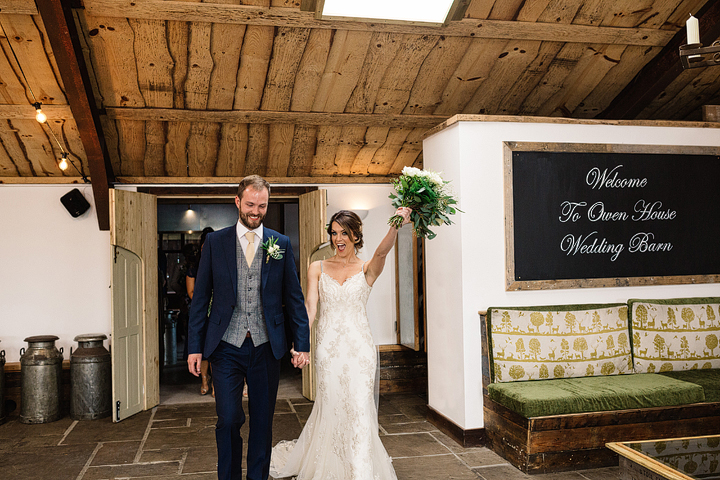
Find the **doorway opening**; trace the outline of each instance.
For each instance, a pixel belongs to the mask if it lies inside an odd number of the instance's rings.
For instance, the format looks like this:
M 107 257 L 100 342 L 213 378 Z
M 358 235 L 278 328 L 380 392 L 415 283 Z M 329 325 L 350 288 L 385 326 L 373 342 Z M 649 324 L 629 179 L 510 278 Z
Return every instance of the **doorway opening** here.
M 215 231 L 237 224 L 238 214 L 232 195 L 185 196 L 181 195 L 158 195 L 158 234 L 160 335 L 158 340 L 160 347 L 160 404 L 189 403 L 213 400 L 210 394 L 200 395 L 201 380 L 187 371 L 187 324 L 190 299 L 188 295 L 186 279 L 188 271 L 197 263 L 202 231 L 209 226 Z M 299 206 L 298 195 L 307 189 L 273 187 L 264 226 L 288 236 L 295 254 L 296 268 L 299 269 Z M 280 386 L 278 398 L 298 398 L 302 396 L 301 371 L 292 367 L 288 356 L 282 362 Z

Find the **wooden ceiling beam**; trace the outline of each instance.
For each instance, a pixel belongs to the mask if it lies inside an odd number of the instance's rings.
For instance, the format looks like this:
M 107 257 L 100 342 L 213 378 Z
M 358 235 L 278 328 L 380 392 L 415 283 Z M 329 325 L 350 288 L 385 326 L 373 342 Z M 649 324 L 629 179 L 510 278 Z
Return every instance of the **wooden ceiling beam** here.
M 29 176 L 27 177 L 17 176 L 11 177 L 0 177 L 0 184 L 83 184 L 83 181 L 81 177 L 61 176 Z
M 212 111 L 202 110 L 147 108 L 109 107 L 104 110 L 109 119 L 121 120 L 197 122 L 232 123 L 267 124 L 322 125 L 400 128 L 432 128 L 448 119 L 449 115 L 415 115 L 332 113 L 243 110 Z
M 369 184 L 390 184 L 396 177 L 382 176 L 365 176 L 340 176 L 318 177 L 264 177 L 271 185 L 282 184 Z M 236 185 L 243 177 L 139 177 L 121 176 L 117 178 L 117 184 L 148 185 L 160 185 L 175 184 L 179 185 L 196 184 L 219 184 Z
M 374 22 L 329 20 L 315 20 L 313 12 L 305 12 L 295 8 L 289 8 L 186 2 L 174 0 L 84 0 L 86 13 L 91 16 L 130 18 L 153 20 L 191 21 L 200 22 L 345 30 L 410 34 L 517 40 L 531 40 L 576 43 L 611 44 L 653 46 L 664 46 L 674 35 L 674 31 L 644 28 L 625 28 L 548 23 L 469 19 L 464 19 L 443 27 L 420 26 Z
M 685 28 L 679 31 L 675 35 L 653 60 L 651 60 L 617 96 L 612 102 L 597 118 L 627 120 L 634 119 L 655 99 L 681 74 L 683 70 L 679 54 L 679 46 L 687 43 Z M 708 1 L 695 16 L 698 18 L 701 35 L 701 43 L 706 46 L 710 45 L 720 37 L 720 1 Z
M 2 0 L 2 4 L 0 7 L 0 13 L 5 14 L 38 15 L 38 10 L 35 4 L 35 0 Z
M 43 0 L 38 2 L 38 7 L 62 80 L 73 117 L 77 126 L 86 155 L 89 167 L 96 211 L 100 230 L 109 230 L 109 185 L 114 180 L 109 158 L 105 149 L 99 117 L 94 102 L 84 59 L 82 55 L 69 2 L 61 0 Z
M 36 113 L 36 109 L 31 105 L 0 105 L 0 118 L 12 120 L 30 120 L 35 119 Z M 73 119 L 72 111 L 69 105 L 55 105 L 43 104 L 42 109 L 49 119 Z

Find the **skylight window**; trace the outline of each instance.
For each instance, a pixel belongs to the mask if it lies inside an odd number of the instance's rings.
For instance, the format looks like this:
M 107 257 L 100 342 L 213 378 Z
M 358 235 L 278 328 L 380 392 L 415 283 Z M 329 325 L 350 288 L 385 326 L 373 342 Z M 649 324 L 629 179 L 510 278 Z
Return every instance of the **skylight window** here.
M 458 4 L 467 3 L 460 0 L 323 0 L 318 0 L 318 17 L 328 20 L 334 19 L 397 22 L 408 22 L 441 25 L 449 21 L 457 9 Z

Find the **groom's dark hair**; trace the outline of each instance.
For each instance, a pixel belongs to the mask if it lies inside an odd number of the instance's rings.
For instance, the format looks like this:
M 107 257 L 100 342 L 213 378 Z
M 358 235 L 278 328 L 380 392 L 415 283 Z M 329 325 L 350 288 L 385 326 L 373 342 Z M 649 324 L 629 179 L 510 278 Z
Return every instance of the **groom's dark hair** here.
M 249 175 L 242 179 L 239 185 L 237 194 L 238 198 L 242 199 L 243 192 L 249 187 L 251 187 L 255 190 L 260 191 L 264 188 L 268 190 L 268 195 L 270 192 L 270 185 L 265 179 L 258 175 Z
M 354 238 L 355 242 L 355 249 L 360 250 L 364 243 L 362 229 L 362 221 L 358 215 L 354 212 L 346 210 L 340 210 L 332 216 L 326 230 L 332 239 L 332 226 L 333 222 L 337 222 L 344 230 Z M 333 243 L 331 241 L 332 248 L 335 248 Z

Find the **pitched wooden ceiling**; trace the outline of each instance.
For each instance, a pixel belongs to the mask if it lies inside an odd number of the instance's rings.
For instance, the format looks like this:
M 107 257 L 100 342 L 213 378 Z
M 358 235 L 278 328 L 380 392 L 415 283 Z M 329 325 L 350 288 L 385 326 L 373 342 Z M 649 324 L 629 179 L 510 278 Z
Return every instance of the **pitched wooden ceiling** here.
M 0 0 L 0 20 L 9 38 L 0 41 L 4 55 L 0 55 L 0 183 L 44 183 L 80 181 L 80 174 L 71 167 L 63 172 L 56 166 L 60 153 L 53 132 L 83 174 L 92 178 L 96 195 L 113 183 L 226 183 L 250 173 L 261 174 L 278 183 L 384 182 L 407 165 L 422 165 L 422 133 L 455 114 L 558 116 L 578 118 L 701 120 L 700 106 L 718 102 L 720 68 L 680 69 L 676 46 L 684 42 L 684 23 L 689 13 L 701 14 L 701 32 L 716 32 L 717 0 L 471 0 L 463 18 L 442 28 L 402 24 L 315 20 L 313 13 L 301 10 L 300 0 L 189 1 L 137 0 L 38 0 Z M 35 121 L 31 89 L 47 113 L 52 133 Z

